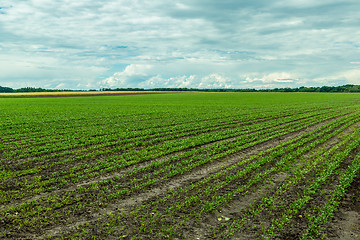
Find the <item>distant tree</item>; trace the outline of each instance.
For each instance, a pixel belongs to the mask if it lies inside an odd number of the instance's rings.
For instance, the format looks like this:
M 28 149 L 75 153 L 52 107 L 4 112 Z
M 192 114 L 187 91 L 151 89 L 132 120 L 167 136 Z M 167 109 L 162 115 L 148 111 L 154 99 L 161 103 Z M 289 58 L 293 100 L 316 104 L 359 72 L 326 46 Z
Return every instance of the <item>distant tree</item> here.
M 14 92 L 14 89 L 13 89 L 9 87 L 4 87 L 0 86 L 0 93 L 10 93 Z
M 360 92 L 360 85 L 354 85 L 350 87 L 349 88 L 349 92 Z
M 285 88 L 263 89 L 238 89 L 220 88 L 208 89 L 186 88 L 155 88 L 151 89 L 137 88 L 117 88 L 113 89 L 109 88 L 101 88 L 100 91 L 188 91 L 211 92 L 360 92 L 360 85 L 347 84 L 342 86 L 332 86 L 312 87 L 308 87 L 302 86 L 298 88 Z M 5 92 L 54 92 L 71 91 L 75 90 L 63 89 L 48 89 L 28 87 L 18 89 L 14 89 L 7 87 L 0 87 L 0 92 L 4 93 Z M 79 90 L 82 91 L 98 91 L 95 89 L 90 89 L 88 90 Z

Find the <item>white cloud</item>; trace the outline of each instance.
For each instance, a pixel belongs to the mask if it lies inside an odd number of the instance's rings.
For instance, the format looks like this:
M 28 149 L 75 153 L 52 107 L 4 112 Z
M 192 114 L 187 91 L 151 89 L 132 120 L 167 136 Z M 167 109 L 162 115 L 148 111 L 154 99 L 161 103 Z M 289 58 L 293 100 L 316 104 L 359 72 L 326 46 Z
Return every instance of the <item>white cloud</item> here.
M 202 78 L 200 84 L 197 86 L 200 88 L 231 88 L 232 86 L 231 80 L 228 78 L 216 73 L 212 74 L 211 74 Z
M 100 82 L 100 86 L 103 87 L 136 87 L 136 85 L 145 80 L 147 79 L 151 71 L 152 67 L 153 66 L 149 65 L 134 64 L 127 66 L 122 72 L 118 72 Z
M 290 83 L 294 82 L 298 80 L 297 76 L 291 73 L 283 72 L 273 72 L 275 73 L 271 73 L 263 75 L 262 75 L 258 73 L 254 73 L 247 75 L 245 75 L 246 82 L 249 83 L 253 82 L 272 83 Z
M 194 87 L 198 84 L 199 80 L 197 76 L 193 75 L 188 76 L 182 75 L 184 76 L 179 76 L 167 78 L 165 78 L 159 75 L 158 75 L 151 77 L 147 80 L 140 83 L 139 86 L 143 88 L 189 88 Z
M 65 87 L 65 84 L 63 83 L 58 84 L 55 88 L 57 89 L 61 89 Z
M 136 64 L 127 66 L 122 72 L 118 72 L 114 74 L 110 77 L 105 79 L 99 83 L 102 87 L 106 87 L 115 88 L 120 87 L 126 88 L 130 87 L 153 88 L 159 88 L 163 87 L 168 88 L 232 88 L 232 83 L 230 78 L 218 73 L 214 73 L 207 75 L 203 76 L 195 75 L 181 75 L 166 77 L 156 73 L 159 69 L 159 66 L 149 65 L 142 65 Z
M 353 84 L 360 85 L 360 69 L 353 69 L 341 72 L 340 72 L 336 74 L 325 77 L 322 77 L 314 79 L 314 83 L 315 82 L 325 85 L 329 83 L 331 83 L 331 85 L 346 84 Z

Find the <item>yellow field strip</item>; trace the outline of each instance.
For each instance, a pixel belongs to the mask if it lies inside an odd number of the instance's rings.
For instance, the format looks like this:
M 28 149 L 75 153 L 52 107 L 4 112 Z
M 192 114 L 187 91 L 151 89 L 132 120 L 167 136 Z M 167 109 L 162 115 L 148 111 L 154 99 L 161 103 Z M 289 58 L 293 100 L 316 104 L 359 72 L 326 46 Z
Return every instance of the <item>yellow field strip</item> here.
M 74 96 L 81 95 L 81 96 L 88 95 L 92 95 L 90 96 L 97 95 L 124 95 L 139 94 L 170 93 L 179 93 L 175 91 L 122 91 L 66 91 L 64 92 L 39 92 L 19 93 L 0 93 L 0 97 L 25 97 L 30 96 L 28 97 L 41 96 L 65 96 L 74 95 Z

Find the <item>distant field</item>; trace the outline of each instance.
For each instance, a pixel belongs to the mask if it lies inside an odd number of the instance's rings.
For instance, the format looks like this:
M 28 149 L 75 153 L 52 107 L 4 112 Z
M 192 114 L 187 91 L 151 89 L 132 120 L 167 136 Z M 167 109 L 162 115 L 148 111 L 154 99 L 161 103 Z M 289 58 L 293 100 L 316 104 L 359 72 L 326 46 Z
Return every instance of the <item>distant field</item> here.
M 125 96 L 97 96 L 57 98 L 0 98 L 0 239 L 265 239 L 360 239 L 360 94 L 292 93 L 184 93 L 180 94 L 149 94 Z
M 154 91 L 103 91 L 70 91 L 66 92 L 40 92 L 18 93 L 0 93 L 0 97 L 49 97 L 53 96 L 57 97 L 66 96 L 92 96 L 111 95 L 128 95 L 147 94 L 162 93 L 166 93 L 168 92 L 160 91 L 162 92 Z

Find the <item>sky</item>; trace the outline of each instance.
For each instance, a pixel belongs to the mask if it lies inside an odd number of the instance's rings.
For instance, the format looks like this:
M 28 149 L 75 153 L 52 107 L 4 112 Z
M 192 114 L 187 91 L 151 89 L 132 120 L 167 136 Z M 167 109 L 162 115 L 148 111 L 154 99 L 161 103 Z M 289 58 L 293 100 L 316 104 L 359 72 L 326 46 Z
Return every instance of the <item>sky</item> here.
M 0 0 L 0 85 L 13 88 L 32 87 L 63 89 L 140 88 L 174 87 L 189 88 L 269 88 L 309 86 L 337 86 L 347 84 L 360 84 L 360 0 L 354 0 L 271 0 L 254 0 L 250 1 L 232 0 L 188 0 L 178 1 L 156 0 L 109 0 L 105 1 L 87 0 Z

